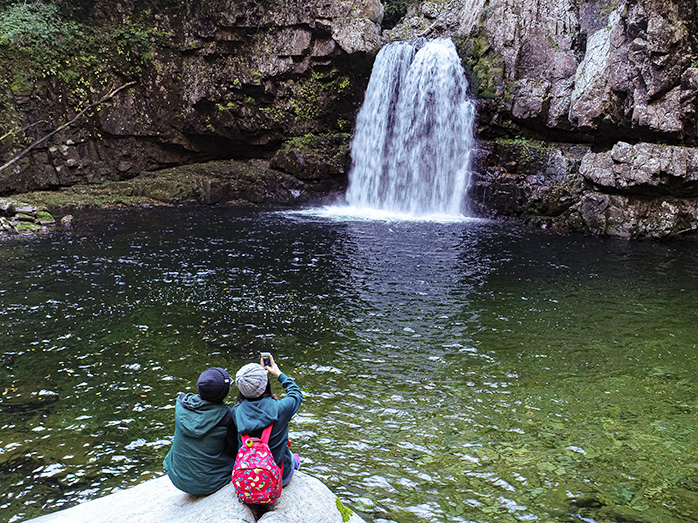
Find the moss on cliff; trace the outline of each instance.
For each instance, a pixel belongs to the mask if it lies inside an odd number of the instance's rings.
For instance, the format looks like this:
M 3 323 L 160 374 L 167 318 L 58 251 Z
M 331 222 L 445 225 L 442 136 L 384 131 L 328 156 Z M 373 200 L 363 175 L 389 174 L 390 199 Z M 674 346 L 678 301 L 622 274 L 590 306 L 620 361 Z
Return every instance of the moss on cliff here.
M 505 94 L 504 71 L 504 61 L 501 55 L 495 52 L 489 43 L 483 28 L 479 32 L 467 37 L 453 37 L 454 43 L 466 69 L 471 72 L 471 88 L 479 97 L 491 100 L 496 100 Z

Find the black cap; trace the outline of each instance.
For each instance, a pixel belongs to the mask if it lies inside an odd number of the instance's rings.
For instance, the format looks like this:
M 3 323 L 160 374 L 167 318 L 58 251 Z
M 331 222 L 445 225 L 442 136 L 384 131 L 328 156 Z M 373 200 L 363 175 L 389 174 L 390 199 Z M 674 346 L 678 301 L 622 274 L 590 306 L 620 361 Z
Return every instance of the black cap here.
M 202 399 L 211 402 L 218 402 L 223 401 L 227 395 L 230 387 L 231 379 L 227 371 L 219 367 L 212 367 L 202 372 L 198 379 L 197 384 L 199 395 Z

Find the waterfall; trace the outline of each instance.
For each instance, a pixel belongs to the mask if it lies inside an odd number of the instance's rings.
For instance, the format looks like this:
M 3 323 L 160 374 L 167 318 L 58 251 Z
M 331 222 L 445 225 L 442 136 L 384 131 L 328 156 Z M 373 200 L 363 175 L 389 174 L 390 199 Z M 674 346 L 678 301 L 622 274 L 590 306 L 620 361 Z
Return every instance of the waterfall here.
M 351 146 L 353 164 L 349 175 L 348 202 L 353 207 L 374 209 L 411 215 L 416 217 L 434 214 L 468 216 L 466 193 L 470 179 L 471 154 L 474 147 L 473 129 L 474 103 L 468 96 L 468 83 L 453 42 L 449 39 L 421 40 L 395 43 L 386 46 L 378 53 L 363 104 L 357 118 L 356 131 Z

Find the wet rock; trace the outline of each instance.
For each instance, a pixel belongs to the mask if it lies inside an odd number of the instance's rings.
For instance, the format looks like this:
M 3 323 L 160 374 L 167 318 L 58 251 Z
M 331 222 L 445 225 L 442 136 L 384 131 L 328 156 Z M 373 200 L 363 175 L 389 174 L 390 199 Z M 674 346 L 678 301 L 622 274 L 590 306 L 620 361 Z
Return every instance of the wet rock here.
M 513 103 L 512 112 L 513 117 L 518 119 L 527 120 L 533 119 L 541 117 L 544 113 L 546 103 L 549 99 L 548 95 L 551 87 L 550 83 L 544 80 L 526 78 L 519 81 L 514 84 L 512 90 Z
M 0 233 L 7 233 L 11 234 L 17 232 L 13 225 L 12 224 L 7 218 L 1 217 L 0 218 Z
M 14 204 L 14 214 L 22 214 L 35 216 L 38 211 L 37 207 L 32 205 L 20 202 Z
M 678 199 L 674 198 L 658 199 L 649 199 L 641 197 L 598 193 L 586 193 L 571 210 L 579 214 L 584 230 L 593 234 L 613 236 L 623 238 L 644 238 L 657 239 L 675 237 L 698 231 L 698 199 Z
M 15 207 L 16 203 L 12 200 L 8 199 L 0 199 L 0 213 L 6 216 L 11 216 L 15 214 Z
M 375 51 L 380 48 L 381 39 L 379 26 L 369 20 L 358 18 L 354 18 L 347 24 L 343 24 L 332 32 L 332 37 L 346 53 L 366 52 Z
M 270 163 L 270 167 L 292 175 L 302 180 L 318 180 L 338 178 L 346 176 L 350 162 L 349 147 L 351 136 L 347 133 L 317 135 L 310 134 L 286 142 L 272 159 Z
M 288 204 L 298 200 L 303 201 L 320 198 L 336 182 L 318 179 L 301 180 L 282 171 L 272 168 L 268 162 L 259 160 L 247 162 L 226 161 L 202 163 L 150 173 L 125 182 L 120 182 L 120 190 L 132 195 L 144 196 L 165 203 L 194 202 L 208 204 L 232 202 L 257 204 L 262 203 Z

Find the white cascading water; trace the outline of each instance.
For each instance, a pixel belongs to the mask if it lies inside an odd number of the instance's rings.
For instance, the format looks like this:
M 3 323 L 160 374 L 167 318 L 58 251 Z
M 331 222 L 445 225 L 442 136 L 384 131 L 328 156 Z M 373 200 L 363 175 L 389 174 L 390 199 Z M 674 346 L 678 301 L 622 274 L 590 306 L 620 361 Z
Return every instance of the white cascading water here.
M 419 217 L 433 215 L 468 216 L 466 193 L 470 179 L 471 154 L 474 148 L 473 125 L 475 111 L 474 102 L 468 96 L 468 82 L 453 42 L 449 39 L 423 40 L 388 44 L 378 53 L 362 107 L 358 115 L 356 130 L 351 146 L 353 164 L 349 176 L 350 183 L 346 198 L 351 207 L 373 209 Z

